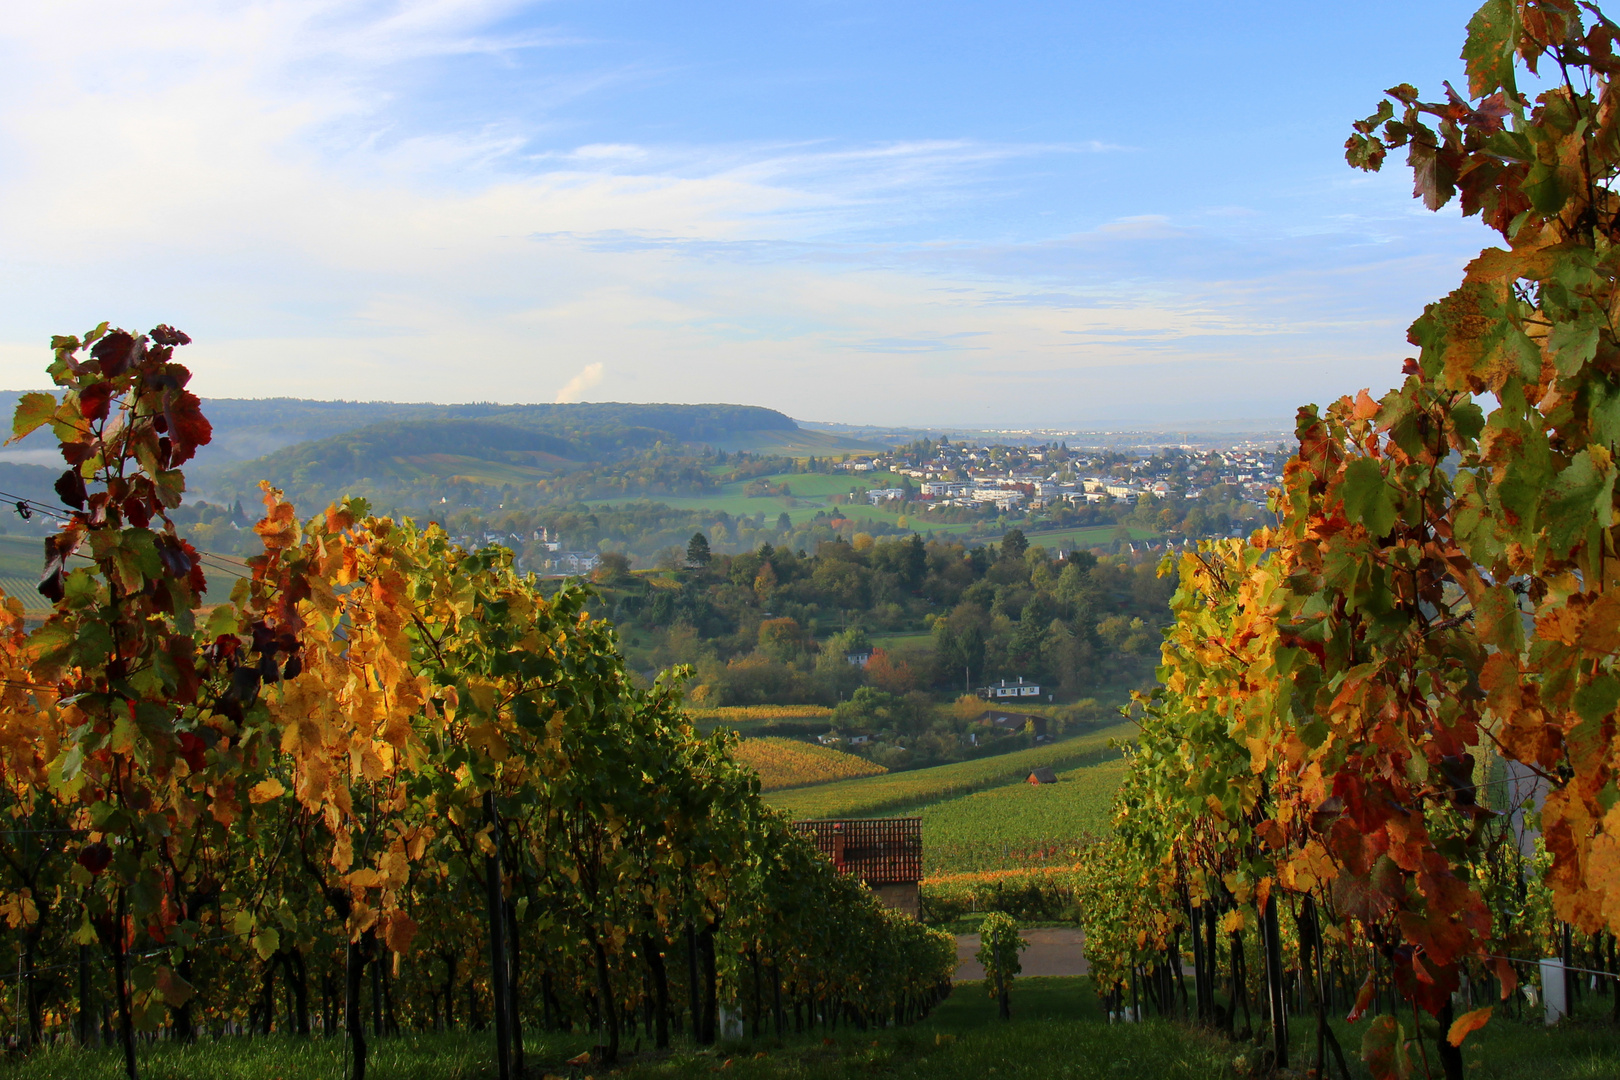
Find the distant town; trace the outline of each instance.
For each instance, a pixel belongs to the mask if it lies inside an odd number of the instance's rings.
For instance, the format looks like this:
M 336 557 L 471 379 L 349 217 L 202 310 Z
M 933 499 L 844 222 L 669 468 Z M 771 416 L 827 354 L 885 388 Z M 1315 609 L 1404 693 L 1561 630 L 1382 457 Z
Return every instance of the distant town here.
M 1210 487 L 1224 485 L 1251 501 L 1263 503 L 1269 489 L 1279 483 L 1288 454 L 1283 449 L 1231 448 L 1222 450 L 1187 447 L 1167 448 L 1132 462 L 1116 451 L 1097 456 L 1062 445 L 1037 448 L 1005 445 L 966 446 L 941 439 L 930 451 L 918 446 L 879 455 L 855 455 L 832 466 L 852 474 L 887 473 L 906 478 L 900 486 L 864 489 L 864 495 L 874 506 L 893 501 L 925 501 L 940 507 L 993 505 L 1000 511 L 1041 509 L 1056 504 L 1136 503 L 1144 497 L 1197 499 Z

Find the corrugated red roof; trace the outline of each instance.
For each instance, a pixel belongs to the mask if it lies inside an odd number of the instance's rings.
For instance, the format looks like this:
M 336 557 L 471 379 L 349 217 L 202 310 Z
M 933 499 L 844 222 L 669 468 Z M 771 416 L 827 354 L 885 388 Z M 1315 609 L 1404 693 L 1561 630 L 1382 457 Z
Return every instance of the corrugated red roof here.
M 816 820 L 795 822 L 795 827 L 810 837 L 820 851 L 832 859 L 839 871 L 857 876 L 869 886 L 919 882 L 922 877 L 921 817 L 879 819 Z

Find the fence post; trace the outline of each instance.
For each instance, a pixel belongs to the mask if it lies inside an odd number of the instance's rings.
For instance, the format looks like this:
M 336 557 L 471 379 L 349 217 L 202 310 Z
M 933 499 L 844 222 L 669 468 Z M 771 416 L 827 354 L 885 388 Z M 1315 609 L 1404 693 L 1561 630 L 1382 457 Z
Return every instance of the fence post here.
M 1539 967 L 1541 977 L 1545 1012 L 1545 1024 L 1551 1027 L 1568 1015 L 1568 1003 L 1566 979 L 1567 971 L 1561 957 L 1541 959 Z

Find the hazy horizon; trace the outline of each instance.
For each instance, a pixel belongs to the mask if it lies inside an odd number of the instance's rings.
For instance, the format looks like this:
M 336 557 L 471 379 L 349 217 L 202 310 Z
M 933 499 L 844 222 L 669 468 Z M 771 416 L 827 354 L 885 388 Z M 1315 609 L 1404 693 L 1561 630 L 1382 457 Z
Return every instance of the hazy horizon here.
M 1119 422 L 1109 426 L 1093 426 L 1080 423 L 1029 425 L 978 425 L 926 420 L 909 424 L 876 424 L 825 418 L 799 417 L 783 411 L 795 423 L 814 430 L 862 432 L 893 432 L 992 434 L 1112 435 L 1161 432 L 1183 434 L 1216 435 L 1268 434 L 1292 431 L 1292 417 L 1242 417 L 1214 418 L 1187 423 L 1163 419 L 1146 420 L 1138 424 Z M 267 395 L 240 397 L 202 394 L 205 410 L 208 401 L 258 401 L 297 400 L 360 405 L 441 407 L 492 406 L 517 408 L 554 402 L 465 400 L 406 400 L 382 398 L 299 398 L 292 395 Z M 760 403 L 741 401 L 685 402 L 633 402 L 596 400 L 579 403 L 656 405 L 669 404 L 755 406 Z M 0 389 L 0 399 L 33 391 L 53 392 L 58 388 L 43 384 Z M 8 452 L 0 448 L 0 460 L 7 460 Z

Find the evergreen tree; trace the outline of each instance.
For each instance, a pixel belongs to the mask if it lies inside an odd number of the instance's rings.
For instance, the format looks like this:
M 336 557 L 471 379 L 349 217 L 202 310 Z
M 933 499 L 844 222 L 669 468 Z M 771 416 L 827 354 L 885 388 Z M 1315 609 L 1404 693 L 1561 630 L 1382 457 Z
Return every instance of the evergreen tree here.
M 712 555 L 708 539 L 702 532 L 694 534 L 687 545 L 686 560 L 689 566 L 696 568 L 704 567 L 711 561 Z
M 1002 540 L 1001 548 L 1003 557 L 1015 559 L 1022 559 L 1029 546 L 1028 541 L 1021 529 L 1014 528 L 1007 531 Z

